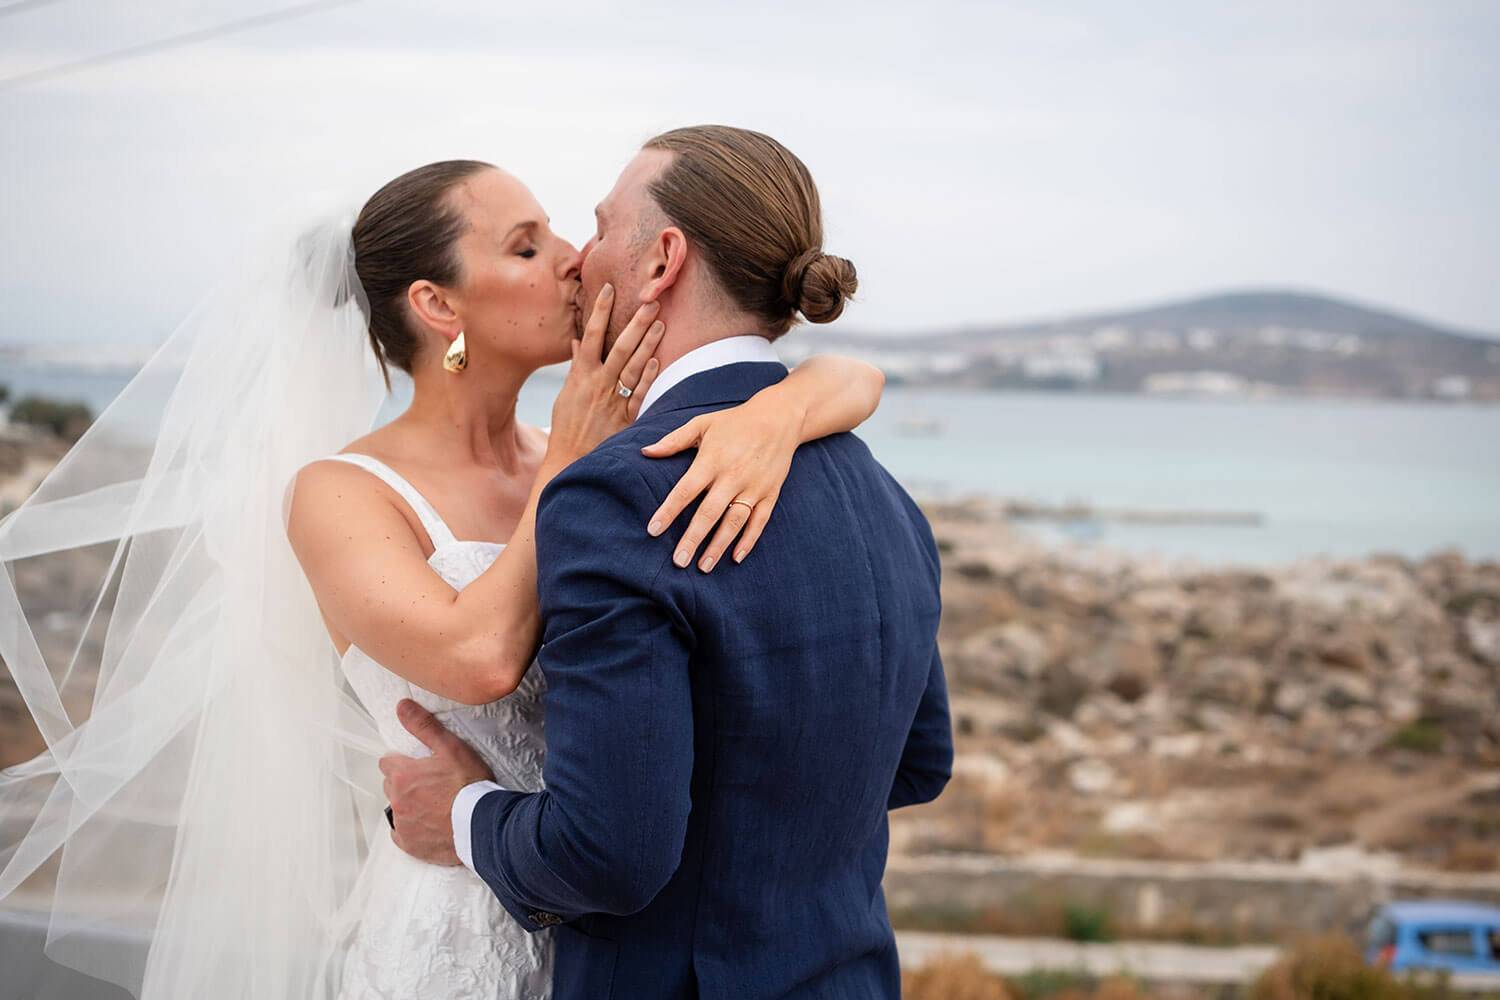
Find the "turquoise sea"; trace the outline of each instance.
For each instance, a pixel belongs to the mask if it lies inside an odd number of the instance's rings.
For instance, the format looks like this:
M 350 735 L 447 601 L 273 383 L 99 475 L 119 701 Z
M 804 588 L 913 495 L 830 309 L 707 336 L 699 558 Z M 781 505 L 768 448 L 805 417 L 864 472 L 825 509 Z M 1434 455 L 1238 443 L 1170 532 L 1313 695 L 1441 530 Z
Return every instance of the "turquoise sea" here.
M 1405 402 L 1279 399 L 1215 400 L 1038 393 L 979 393 L 891 388 L 861 435 L 895 476 L 918 497 L 980 495 L 1058 505 L 1077 501 L 1097 508 L 1258 513 L 1259 524 L 1128 524 L 1086 519 L 1027 528 L 1043 535 L 1216 562 L 1270 563 L 1321 553 L 1346 556 L 1386 550 L 1414 557 L 1455 546 L 1471 557 L 1500 558 L 1500 407 Z M 128 374 L 25 368 L 0 373 L 15 397 L 32 392 L 87 401 L 98 413 L 126 382 Z M 546 425 L 558 381 L 544 373 L 522 394 L 521 418 Z

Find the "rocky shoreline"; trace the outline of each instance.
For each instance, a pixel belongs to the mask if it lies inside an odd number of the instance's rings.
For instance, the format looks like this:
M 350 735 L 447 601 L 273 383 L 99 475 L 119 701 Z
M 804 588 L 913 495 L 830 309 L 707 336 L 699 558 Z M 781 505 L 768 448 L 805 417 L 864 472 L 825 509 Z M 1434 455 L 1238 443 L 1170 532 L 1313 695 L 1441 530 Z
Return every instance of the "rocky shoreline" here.
M 911 856 L 973 852 L 1012 857 L 1059 849 L 1082 857 L 1206 861 L 1294 861 L 1315 850 L 1338 846 L 1361 860 L 1356 864 L 1493 872 L 1500 862 L 1500 566 L 1446 551 L 1419 561 L 1381 554 L 1355 560 L 1306 559 L 1273 569 L 1211 569 L 1084 546 L 1046 546 L 1007 529 L 1005 504 L 977 501 L 925 505 L 943 556 L 945 612 L 940 636 L 951 692 L 958 753 L 954 783 L 937 803 L 895 815 L 892 834 L 899 850 Z
M 1294 863 L 1334 852 L 1357 872 L 1428 869 L 1462 873 L 1500 870 L 1500 564 L 1445 551 L 1417 561 L 1382 554 L 1354 560 L 1306 559 L 1274 568 L 1212 568 L 1078 544 L 1049 545 L 1012 530 L 1015 503 L 974 500 L 924 503 L 943 557 L 945 608 L 940 637 L 949 681 L 958 754 L 954 782 L 938 802 L 892 815 L 892 851 L 906 859 L 982 855 L 1015 860 L 1044 852 L 1083 859 Z M 106 551 L 84 550 L 17 566 L 14 582 L 47 623 L 40 631 L 48 657 L 69 657 L 80 637 L 66 627 L 70 612 L 93 599 L 77 592 L 75 569 L 109 558 Z M 12 429 L 0 437 L 0 494 L 19 502 L 63 452 L 61 441 Z M 41 746 L 14 686 L 0 673 L 0 767 L 28 758 Z
M 66 442 L 47 432 L 28 427 L 0 423 L 0 518 L 9 513 L 28 497 L 55 466 L 67 449 Z

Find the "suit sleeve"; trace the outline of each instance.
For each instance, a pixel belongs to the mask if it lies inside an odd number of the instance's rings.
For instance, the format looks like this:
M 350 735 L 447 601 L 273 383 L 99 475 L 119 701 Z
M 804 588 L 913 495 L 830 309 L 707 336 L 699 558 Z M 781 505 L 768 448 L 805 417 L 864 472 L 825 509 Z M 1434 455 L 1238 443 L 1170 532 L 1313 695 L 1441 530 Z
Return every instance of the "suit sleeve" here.
M 934 645 L 927 683 L 906 742 L 888 802 L 888 809 L 927 802 L 937 797 L 950 778 L 953 758 L 953 743 L 945 680 L 940 655 Z
M 951 775 L 953 756 L 952 732 L 945 677 L 937 642 L 934 635 L 927 681 L 907 739 L 888 801 L 888 810 L 934 800 L 946 785 Z M 940 604 L 940 558 L 937 545 L 926 519 L 908 496 L 906 501 L 925 561 L 933 594 Z
M 510 913 L 531 930 L 591 913 L 629 914 L 644 908 L 669 880 L 679 864 L 688 819 L 693 751 L 693 722 L 687 666 L 693 643 L 683 604 L 691 601 L 690 585 L 669 570 L 672 541 L 648 536 L 644 527 L 658 503 L 638 471 L 617 459 L 595 453 L 570 467 L 543 492 L 537 519 L 538 582 L 545 632 L 538 663 L 547 678 L 545 790 L 539 793 L 491 792 L 477 803 L 470 826 L 474 868 Z

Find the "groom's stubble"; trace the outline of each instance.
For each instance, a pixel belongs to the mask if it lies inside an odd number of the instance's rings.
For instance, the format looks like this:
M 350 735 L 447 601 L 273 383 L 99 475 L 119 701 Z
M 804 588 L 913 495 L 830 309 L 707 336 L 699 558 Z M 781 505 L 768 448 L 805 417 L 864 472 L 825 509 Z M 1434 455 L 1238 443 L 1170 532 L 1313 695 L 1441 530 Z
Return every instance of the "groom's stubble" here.
M 610 283 L 615 291 L 612 310 L 606 329 L 604 351 L 609 351 L 641 305 L 641 291 L 648 276 L 641 273 L 643 250 L 670 224 L 650 194 L 649 186 L 670 159 L 670 154 L 638 155 L 626 165 L 612 189 L 600 203 L 597 210 L 598 232 L 585 244 L 580 270 L 579 310 L 576 321 L 576 336 L 580 337 L 603 284 Z

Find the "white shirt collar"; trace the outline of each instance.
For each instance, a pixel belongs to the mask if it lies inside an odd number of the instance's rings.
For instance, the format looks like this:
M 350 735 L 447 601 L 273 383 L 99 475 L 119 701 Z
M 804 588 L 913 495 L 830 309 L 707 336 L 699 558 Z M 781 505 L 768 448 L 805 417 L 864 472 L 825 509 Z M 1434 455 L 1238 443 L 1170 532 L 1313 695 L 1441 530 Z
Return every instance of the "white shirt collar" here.
M 747 362 L 781 362 L 768 339 L 758 335 L 741 335 L 714 341 L 688 352 L 665 368 L 650 387 L 638 413 L 637 419 L 644 415 L 663 395 L 689 377 L 716 368 L 731 364 Z

